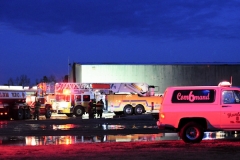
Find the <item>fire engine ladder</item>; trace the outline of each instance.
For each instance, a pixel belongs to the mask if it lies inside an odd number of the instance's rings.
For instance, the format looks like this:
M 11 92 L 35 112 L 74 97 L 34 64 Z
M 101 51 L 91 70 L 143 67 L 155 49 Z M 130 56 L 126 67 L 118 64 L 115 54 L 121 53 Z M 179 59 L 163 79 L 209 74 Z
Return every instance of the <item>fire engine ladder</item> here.
M 115 83 L 111 85 L 115 87 L 112 87 L 113 94 L 114 93 L 124 93 L 122 92 L 126 93 L 137 94 L 141 96 L 144 96 L 148 91 L 145 85 L 145 87 L 142 87 L 134 83 Z

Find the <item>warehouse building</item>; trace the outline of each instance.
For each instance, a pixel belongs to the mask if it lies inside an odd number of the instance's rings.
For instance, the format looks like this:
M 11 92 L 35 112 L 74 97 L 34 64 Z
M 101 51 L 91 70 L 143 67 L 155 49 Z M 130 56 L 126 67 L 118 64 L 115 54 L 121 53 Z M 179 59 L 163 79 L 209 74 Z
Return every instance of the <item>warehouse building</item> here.
M 219 82 L 225 80 L 230 81 L 235 86 L 240 86 L 240 65 L 222 65 L 210 64 L 212 65 L 204 64 L 193 64 L 159 65 L 143 65 L 145 64 L 138 65 L 134 65 L 126 64 L 128 65 L 114 64 L 85 64 L 73 63 L 71 66 L 71 70 L 69 76 L 69 82 L 88 83 L 88 82 L 93 83 L 91 82 L 105 83 L 110 82 L 114 83 L 127 82 L 146 83 L 150 85 L 158 86 L 157 93 L 163 93 L 167 86 L 173 86 L 196 85 L 218 85 Z

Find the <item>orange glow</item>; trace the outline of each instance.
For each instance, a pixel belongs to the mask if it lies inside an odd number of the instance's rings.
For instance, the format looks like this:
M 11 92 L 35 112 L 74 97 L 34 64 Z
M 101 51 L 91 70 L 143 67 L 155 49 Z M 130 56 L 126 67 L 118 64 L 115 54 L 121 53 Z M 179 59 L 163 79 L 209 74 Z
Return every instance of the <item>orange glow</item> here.
M 121 103 L 121 100 L 116 100 L 116 103 Z
M 161 113 L 160 116 L 160 118 L 164 119 L 165 117 L 165 115 Z
M 67 95 L 71 94 L 71 91 L 68 89 L 64 89 L 63 92 L 63 94 Z

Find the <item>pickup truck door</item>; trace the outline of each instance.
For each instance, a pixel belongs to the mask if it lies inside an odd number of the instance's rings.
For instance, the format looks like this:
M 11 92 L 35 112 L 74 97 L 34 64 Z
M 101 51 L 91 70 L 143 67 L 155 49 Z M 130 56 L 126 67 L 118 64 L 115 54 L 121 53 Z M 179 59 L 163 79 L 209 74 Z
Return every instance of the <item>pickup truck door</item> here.
M 221 112 L 221 128 L 224 129 L 240 129 L 240 95 L 240 91 L 228 89 L 226 88 L 221 91 Z

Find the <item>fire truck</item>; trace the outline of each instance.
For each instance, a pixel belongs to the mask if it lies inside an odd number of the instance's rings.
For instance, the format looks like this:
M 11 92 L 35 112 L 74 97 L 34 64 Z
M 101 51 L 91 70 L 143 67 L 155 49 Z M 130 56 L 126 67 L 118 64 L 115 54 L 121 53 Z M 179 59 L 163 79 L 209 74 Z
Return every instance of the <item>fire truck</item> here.
M 146 112 L 154 113 L 158 113 L 162 100 L 163 96 L 162 95 L 164 94 L 155 94 L 156 91 L 158 91 L 158 86 L 155 86 L 149 85 L 145 83 L 112 83 L 111 88 L 112 94 L 107 95 L 108 108 L 110 108 L 111 113 L 112 111 L 116 115 L 140 115 Z
M 158 96 L 154 95 L 156 86 L 150 86 L 145 83 L 55 83 L 55 92 L 56 100 L 53 104 L 53 108 L 56 108 L 58 114 L 65 114 L 69 117 L 72 117 L 74 115 L 77 117 L 81 116 L 87 112 L 87 108 L 90 100 L 94 100 L 95 102 L 101 99 L 105 98 L 105 102 L 106 108 L 110 107 L 112 111 L 117 115 L 123 114 L 128 115 L 136 114 L 137 115 L 150 111 L 154 111 L 158 112 L 162 99 L 162 95 Z
M 38 114 L 45 116 L 46 118 L 50 118 L 52 114 L 53 111 L 54 113 L 54 109 L 52 107 L 53 102 L 55 101 L 54 88 L 54 83 L 39 83 L 33 90 L 32 94 L 29 94 L 27 97 L 27 101 L 28 105 L 31 107 L 31 111 L 32 115 L 34 111 L 34 106 L 37 100 L 40 100 L 41 105 L 40 109 L 40 113 Z M 28 92 L 30 92 L 29 90 Z
M 0 117 L 3 117 L 9 119 L 19 120 L 26 119 L 30 119 L 31 117 L 31 112 L 30 105 L 29 107 L 26 103 L 26 93 L 24 89 L 19 90 L 14 89 L 14 90 L 9 86 L 5 86 L 7 87 L 3 89 L 1 86 L 0 93 Z
M 90 100 L 96 101 L 99 100 L 99 94 L 104 93 L 106 93 L 110 88 L 110 84 L 98 83 L 56 83 L 55 86 L 55 92 L 56 100 L 53 104 L 53 108 L 55 108 L 57 113 L 60 114 L 65 114 L 69 117 L 71 117 L 74 115 L 77 117 L 81 116 L 89 111 L 87 110 Z

